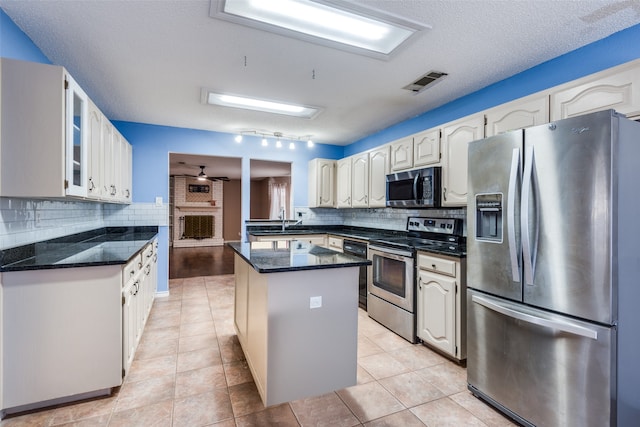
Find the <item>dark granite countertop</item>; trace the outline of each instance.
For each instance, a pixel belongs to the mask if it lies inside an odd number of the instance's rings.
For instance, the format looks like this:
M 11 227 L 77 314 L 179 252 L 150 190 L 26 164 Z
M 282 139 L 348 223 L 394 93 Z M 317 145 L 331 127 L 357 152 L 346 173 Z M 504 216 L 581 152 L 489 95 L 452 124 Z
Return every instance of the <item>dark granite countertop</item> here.
M 355 239 L 365 241 L 384 239 L 386 237 L 404 237 L 408 233 L 404 231 L 400 231 L 336 225 L 296 225 L 288 226 L 283 232 L 280 225 L 256 225 L 252 226 L 247 223 L 247 234 L 254 236 L 298 235 L 329 234 L 339 236 L 348 239 Z M 461 258 L 466 258 L 466 251 L 461 252 L 444 249 L 440 249 L 424 246 L 415 248 L 418 250 Z
M 298 225 L 294 225 L 288 226 L 283 232 L 280 225 L 268 226 L 269 225 L 253 226 L 247 224 L 247 234 L 256 236 L 293 235 L 333 234 L 340 237 L 357 239 L 366 241 L 390 236 L 399 237 L 405 236 L 407 232 L 401 231 L 344 226 L 336 225 L 316 225 L 312 226 Z
M 260 273 L 270 273 L 333 268 L 356 267 L 370 265 L 372 261 L 341 253 L 302 241 L 293 240 L 291 241 L 227 243 L 232 249 Z
M 0 271 L 4 272 L 47 269 L 124 264 L 138 252 L 158 234 L 158 227 L 108 227 L 8 249 L 0 250 Z

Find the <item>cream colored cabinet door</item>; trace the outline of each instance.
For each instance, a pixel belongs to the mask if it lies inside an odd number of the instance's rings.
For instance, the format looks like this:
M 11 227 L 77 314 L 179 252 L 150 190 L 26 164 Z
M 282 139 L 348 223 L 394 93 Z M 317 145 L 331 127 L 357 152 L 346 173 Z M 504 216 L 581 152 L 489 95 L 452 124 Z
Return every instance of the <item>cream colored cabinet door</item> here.
M 120 200 L 125 203 L 130 203 L 132 196 L 132 147 L 124 137 L 120 136 L 120 186 L 118 195 Z
M 115 154 L 113 138 L 114 128 L 112 124 L 107 120 L 102 120 L 102 133 L 101 133 L 103 149 L 103 175 L 104 177 L 102 187 L 102 195 L 105 200 L 112 201 L 115 197 L 115 172 L 114 168 L 115 160 L 114 156 Z
M 345 158 L 336 162 L 336 208 L 344 208 L 351 207 L 352 203 L 352 158 Z
M 378 149 L 373 150 L 369 152 L 369 207 L 386 207 L 386 175 L 389 174 L 389 155 L 390 149 L 388 145 L 386 145 Z
M 431 130 L 414 135 L 413 139 L 414 157 L 414 166 L 416 167 L 434 164 L 440 162 L 440 129 L 433 129 Z
M 394 172 L 412 168 L 413 166 L 413 136 L 407 138 L 401 139 L 390 144 L 390 168 L 391 172 Z
M 473 141 L 484 138 L 484 114 L 477 114 L 446 125 L 442 129 L 442 206 L 465 206 L 467 202 L 468 148 L 468 144 Z
M 537 94 L 533 96 L 520 99 L 485 111 L 486 123 L 486 137 L 495 135 L 513 130 L 525 128 L 547 123 L 549 122 L 549 96 L 546 94 Z
M 325 159 L 314 159 L 309 162 L 309 188 L 308 199 L 309 207 L 335 207 L 336 179 L 335 180 L 336 168 L 336 161 Z
M 640 61 L 633 62 L 580 79 L 551 92 L 550 99 L 551 120 L 553 121 L 608 109 L 613 109 L 629 117 L 640 116 Z
M 90 156 L 89 166 L 87 192 L 88 197 L 94 199 L 100 199 L 102 196 L 102 192 L 104 177 L 102 130 L 103 115 L 93 102 L 89 101 L 88 108 L 88 116 L 89 124 L 88 128 L 89 136 L 89 158 Z
M 369 207 L 369 153 L 365 152 L 352 157 L 352 162 L 351 166 L 352 170 L 352 207 L 356 208 L 359 207 Z
M 456 290 L 456 279 L 419 270 L 418 281 L 417 322 L 417 337 L 452 356 L 456 356 L 456 339 L 455 335 L 456 327 L 456 300 L 455 296 Z

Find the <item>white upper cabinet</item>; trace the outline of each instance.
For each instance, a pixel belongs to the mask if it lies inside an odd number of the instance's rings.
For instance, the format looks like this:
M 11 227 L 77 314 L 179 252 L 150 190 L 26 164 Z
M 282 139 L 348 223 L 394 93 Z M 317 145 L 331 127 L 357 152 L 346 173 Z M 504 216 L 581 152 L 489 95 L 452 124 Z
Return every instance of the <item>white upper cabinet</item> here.
M 308 182 L 309 186 L 308 197 L 308 201 L 309 207 L 335 207 L 335 194 L 336 192 L 335 181 L 336 160 L 321 159 L 317 158 L 310 161 L 308 171 L 309 171 Z
M 103 157 L 105 141 L 103 131 L 105 123 L 112 126 L 63 67 L 24 61 L 2 58 L 1 102 L 2 106 L 2 154 L 0 172 L 0 197 L 61 198 L 69 197 L 94 200 L 104 200 L 105 176 L 106 170 Z M 123 162 L 120 157 L 110 161 Z
M 57 198 L 69 195 L 81 197 L 86 196 L 87 160 L 87 98 L 69 77 L 67 72 L 61 67 L 2 58 L 2 155 L 0 195 L 6 197 Z
M 352 207 L 369 207 L 369 153 L 365 152 L 354 156 L 351 158 L 352 180 L 351 182 L 352 186 Z
M 549 96 L 546 94 L 538 94 L 513 101 L 485 111 L 486 121 L 486 137 L 492 136 L 506 132 L 547 123 L 549 122 Z
M 412 136 L 395 141 L 390 144 L 390 171 L 394 172 L 413 168 L 413 136 Z
M 351 196 L 352 198 L 352 160 L 350 157 L 337 161 L 336 166 L 336 198 L 337 208 L 346 208 L 351 207 L 352 201 Z
M 68 73 L 65 73 L 66 103 L 66 173 L 65 186 L 67 195 L 82 197 L 87 196 L 88 180 L 88 162 L 89 158 L 88 154 L 89 148 L 88 131 L 89 126 L 88 113 L 88 104 L 89 100 L 87 96 L 84 92 Z
M 377 149 L 371 150 L 369 153 L 369 207 L 386 207 L 386 175 L 389 174 L 389 155 L 390 149 L 388 144 Z
M 468 144 L 473 141 L 484 138 L 484 114 L 476 114 L 445 125 L 442 129 L 442 206 L 465 206 L 467 202 L 468 148 Z
M 551 120 L 554 121 L 575 116 L 608 109 L 613 109 L 629 117 L 640 116 L 640 61 L 635 61 L 630 63 L 582 78 L 562 86 L 551 92 L 550 98 L 551 112 Z
M 91 100 L 88 106 L 88 116 L 89 160 L 88 183 L 87 193 L 89 198 L 101 198 L 103 193 L 104 178 L 103 155 L 102 129 L 103 115 Z
M 433 129 L 417 134 L 413 136 L 414 160 L 414 167 L 418 167 L 435 164 L 440 162 L 440 128 L 436 129 Z

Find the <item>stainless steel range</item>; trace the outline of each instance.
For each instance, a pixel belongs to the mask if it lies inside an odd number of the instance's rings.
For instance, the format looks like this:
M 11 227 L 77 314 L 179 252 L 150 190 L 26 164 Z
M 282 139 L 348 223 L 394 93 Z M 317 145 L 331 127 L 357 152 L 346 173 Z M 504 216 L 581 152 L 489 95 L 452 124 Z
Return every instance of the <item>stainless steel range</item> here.
M 462 234 L 462 221 L 458 219 L 426 218 L 421 217 L 409 217 L 407 221 L 407 232 L 401 236 L 387 237 L 369 240 L 368 258 L 372 261 L 368 274 L 368 292 L 367 309 L 369 316 L 412 343 L 416 343 L 416 322 L 415 317 L 416 303 L 415 299 L 416 287 L 415 275 L 416 253 L 417 249 L 458 256 L 466 250 L 466 241 Z

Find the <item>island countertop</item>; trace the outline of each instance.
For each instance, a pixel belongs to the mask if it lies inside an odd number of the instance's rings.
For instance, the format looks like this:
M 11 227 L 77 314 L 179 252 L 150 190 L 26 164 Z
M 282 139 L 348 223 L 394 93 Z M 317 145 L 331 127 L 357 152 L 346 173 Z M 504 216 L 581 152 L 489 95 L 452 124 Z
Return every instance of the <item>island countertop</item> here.
M 350 267 L 355 267 L 371 265 L 372 261 L 341 253 L 302 241 L 290 240 L 290 241 L 231 243 L 226 244 L 230 247 L 259 273 L 269 273 L 293 271 Z

